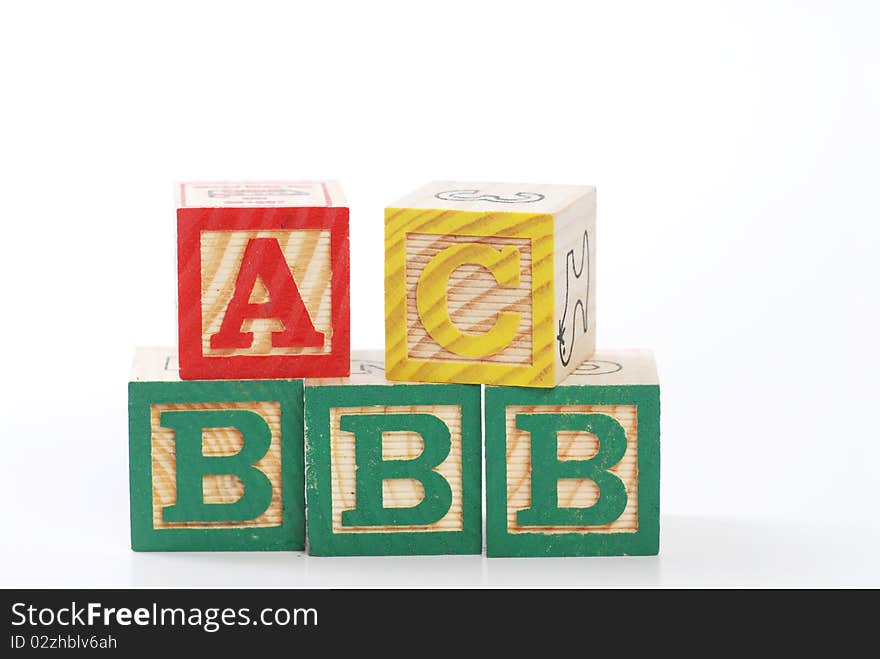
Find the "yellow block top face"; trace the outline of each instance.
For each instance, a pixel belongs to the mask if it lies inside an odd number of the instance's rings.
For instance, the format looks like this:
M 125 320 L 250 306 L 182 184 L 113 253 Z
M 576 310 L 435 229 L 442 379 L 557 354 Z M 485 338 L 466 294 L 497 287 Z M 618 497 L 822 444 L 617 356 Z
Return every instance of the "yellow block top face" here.
M 386 363 L 388 379 L 400 381 L 477 383 L 550 387 L 554 384 L 554 353 L 553 216 L 545 213 L 460 211 L 436 209 L 386 208 Z
M 396 208 L 411 208 L 484 212 L 500 211 L 513 213 L 558 214 L 586 195 L 595 195 L 595 188 L 591 186 L 534 183 L 486 182 L 432 181 L 390 205 Z

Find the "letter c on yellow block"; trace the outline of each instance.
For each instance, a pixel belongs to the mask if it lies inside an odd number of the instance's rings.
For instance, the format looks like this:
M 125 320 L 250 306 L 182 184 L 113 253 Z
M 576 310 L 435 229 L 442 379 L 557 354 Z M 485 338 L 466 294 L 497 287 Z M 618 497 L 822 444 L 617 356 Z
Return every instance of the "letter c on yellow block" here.
M 449 246 L 437 254 L 423 269 L 416 288 L 416 300 L 419 317 L 425 329 L 437 343 L 454 353 L 468 357 L 483 357 L 492 355 L 504 349 L 515 338 L 520 322 L 520 313 L 501 311 L 492 327 L 483 334 L 472 334 L 463 332 L 456 327 L 449 317 L 447 290 L 450 276 L 460 265 L 473 264 L 483 266 L 493 275 L 500 287 L 520 287 L 520 254 L 517 248 L 509 246 L 499 250 L 479 242 Z

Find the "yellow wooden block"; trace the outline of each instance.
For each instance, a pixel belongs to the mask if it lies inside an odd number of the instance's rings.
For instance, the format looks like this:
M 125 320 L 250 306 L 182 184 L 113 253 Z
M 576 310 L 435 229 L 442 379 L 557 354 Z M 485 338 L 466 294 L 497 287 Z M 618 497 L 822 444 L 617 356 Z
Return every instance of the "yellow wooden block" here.
M 553 387 L 595 352 L 595 188 L 584 186 L 455 182 L 441 181 L 428 184 L 385 210 L 386 377 L 396 381 L 473 383 L 543 387 Z

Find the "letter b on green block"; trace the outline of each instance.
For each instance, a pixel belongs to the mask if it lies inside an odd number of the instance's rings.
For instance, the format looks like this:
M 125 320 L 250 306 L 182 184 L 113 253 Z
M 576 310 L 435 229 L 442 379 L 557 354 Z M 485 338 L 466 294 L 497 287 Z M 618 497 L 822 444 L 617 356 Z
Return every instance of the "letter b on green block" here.
M 358 384 L 354 376 L 344 385 L 307 384 L 305 391 L 309 552 L 317 556 L 347 555 L 477 554 L 482 547 L 481 508 L 481 392 L 479 386 L 452 384 Z
M 493 386 L 485 387 L 485 442 L 487 483 L 486 504 L 487 552 L 489 556 L 574 556 L 655 555 L 659 548 L 659 465 L 660 461 L 659 392 L 658 385 L 592 385 L 587 377 L 546 390 Z
M 517 512 L 517 523 L 522 526 L 597 526 L 609 524 L 619 518 L 626 508 L 627 496 L 623 482 L 609 470 L 622 460 L 626 451 L 627 443 L 625 431 L 618 421 L 609 416 L 600 414 L 517 414 L 515 427 L 530 433 L 531 472 L 531 507 Z M 588 508 L 562 508 L 558 506 L 557 485 L 560 479 L 590 479 L 598 486 L 599 496 L 595 504 Z M 599 450 L 592 458 L 584 460 L 558 460 L 558 432 L 573 432 L 593 433 L 599 440 Z
M 301 380 L 231 381 L 169 381 L 129 383 L 129 455 L 132 548 L 138 551 L 208 551 L 303 550 L 305 537 L 302 391 Z M 204 484 L 207 476 L 234 477 L 239 483 L 236 500 L 205 501 Z M 236 454 L 208 454 L 203 446 L 206 433 L 218 430 L 238 437 Z M 169 474 L 174 480 L 173 494 L 166 485 Z
M 272 485 L 265 473 L 253 465 L 265 456 L 271 445 L 271 431 L 265 420 L 257 413 L 247 410 L 193 410 L 189 411 L 166 411 L 161 414 L 160 424 L 175 431 L 177 503 L 163 509 L 163 520 L 167 522 L 196 522 L 245 521 L 257 518 L 270 507 L 272 496 Z M 230 503 L 204 503 L 202 478 L 207 475 L 234 475 L 242 482 L 244 491 L 240 499 Z M 242 434 L 243 442 L 241 450 L 234 455 L 204 456 L 202 445 L 204 429 L 231 428 Z
M 452 492 L 449 482 L 434 469 L 446 459 L 451 449 L 450 430 L 441 419 L 429 414 L 366 414 L 343 416 L 340 420 L 340 429 L 355 434 L 356 484 L 356 508 L 342 512 L 342 526 L 406 526 L 429 525 L 443 518 L 451 508 Z M 415 432 L 422 438 L 424 449 L 416 458 L 405 460 L 384 460 L 382 456 L 382 437 L 385 432 Z M 385 507 L 383 499 L 383 482 L 392 479 L 414 479 L 420 482 L 424 490 L 424 498 L 417 505 L 407 508 Z

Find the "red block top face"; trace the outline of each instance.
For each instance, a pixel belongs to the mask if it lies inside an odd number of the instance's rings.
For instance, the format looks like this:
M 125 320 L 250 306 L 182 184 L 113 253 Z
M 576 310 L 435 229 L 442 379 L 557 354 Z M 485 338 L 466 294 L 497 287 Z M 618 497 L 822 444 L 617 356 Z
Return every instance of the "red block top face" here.
M 179 189 L 179 208 L 204 208 L 237 207 L 261 208 L 276 207 L 345 207 L 346 203 L 340 185 L 333 181 L 302 181 L 296 182 L 270 181 L 268 182 L 209 182 L 181 183 Z
M 180 373 L 182 379 L 259 379 L 346 376 L 350 367 L 348 207 L 338 205 L 341 195 L 333 183 L 182 184 L 178 215 L 178 296 Z

